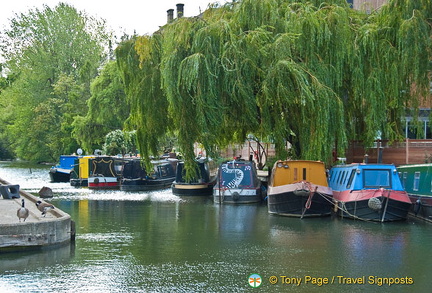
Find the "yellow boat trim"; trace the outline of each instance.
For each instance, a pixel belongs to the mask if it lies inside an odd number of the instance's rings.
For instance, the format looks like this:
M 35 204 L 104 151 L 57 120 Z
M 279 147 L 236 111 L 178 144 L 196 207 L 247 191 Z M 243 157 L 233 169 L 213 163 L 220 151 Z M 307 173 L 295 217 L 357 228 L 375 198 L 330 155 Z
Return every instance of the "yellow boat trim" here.
M 174 187 L 180 189 L 190 189 L 207 188 L 208 186 L 209 185 L 201 184 L 197 185 L 185 184 L 175 184 Z

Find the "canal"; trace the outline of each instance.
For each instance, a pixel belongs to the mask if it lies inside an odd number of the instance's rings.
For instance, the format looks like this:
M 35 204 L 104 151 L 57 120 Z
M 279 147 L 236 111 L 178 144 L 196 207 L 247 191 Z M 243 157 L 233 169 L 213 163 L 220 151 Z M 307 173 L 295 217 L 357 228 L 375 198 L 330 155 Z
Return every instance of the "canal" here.
M 69 245 L 37 251 L 0 254 L 0 288 L 6 292 L 249 292 L 360 292 L 366 290 L 370 292 L 430 292 L 432 273 L 432 262 L 430 258 L 432 243 L 432 225 L 411 219 L 401 222 L 381 224 L 329 217 L 303 220 L 269 215 L 265 204 L 235 205 L 214 204 L 211 197 L 179 197 L 172 194 L 170 189 L 152 192 L 93 191 L 83 188 L 75 188 L 66 183 L 49 183 L 48 167 L 2 162 L 0 166 L 0 177 L 14 184 L 20 184 L 21 188 L 35 194 L 45 185 L 53 189 L 54 197 L 48 201 L 69 214 L 76 223 L 76 241 Z M 249 283 L 250 276 L 257 278 L 254 274 L 261 276 L 261 285 L 254 289 Z

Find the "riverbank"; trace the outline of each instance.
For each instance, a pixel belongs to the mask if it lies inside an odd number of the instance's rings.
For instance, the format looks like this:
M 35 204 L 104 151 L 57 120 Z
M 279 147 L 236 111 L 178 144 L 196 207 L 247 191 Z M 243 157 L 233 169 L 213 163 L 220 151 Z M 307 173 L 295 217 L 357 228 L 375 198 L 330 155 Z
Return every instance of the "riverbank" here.
M 19 190 L 19 198 L 6 199 L 0 196 L 0 252 L 41 248 L 47 246 L 64 244 L 69 242 L 75 238 L 75 228 L 74 223 L 68 214 L 57 208 L 51 209 L 44 217 L 36 206 L 36 202 L 41 199 L 25 191 Z M 17 211 L 21 206 L 23 198 L 25 201 L 25 207 L 30 211 L 25 223 L 22 219 L 20 222 L 17 216 Z M 1 185 L 10 185 L 10 183 L 0 178 Z

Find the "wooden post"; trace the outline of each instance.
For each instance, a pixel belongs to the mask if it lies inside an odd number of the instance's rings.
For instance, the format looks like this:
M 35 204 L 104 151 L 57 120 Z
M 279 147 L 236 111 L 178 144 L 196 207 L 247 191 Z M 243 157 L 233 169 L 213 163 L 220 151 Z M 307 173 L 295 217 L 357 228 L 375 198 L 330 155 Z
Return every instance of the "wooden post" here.
M 406 153 L 406 158 L 405 163 L 408 164 L 409 164 L 409 139 L 407 136 L 406 141 L 406 149 L 405 147 Z

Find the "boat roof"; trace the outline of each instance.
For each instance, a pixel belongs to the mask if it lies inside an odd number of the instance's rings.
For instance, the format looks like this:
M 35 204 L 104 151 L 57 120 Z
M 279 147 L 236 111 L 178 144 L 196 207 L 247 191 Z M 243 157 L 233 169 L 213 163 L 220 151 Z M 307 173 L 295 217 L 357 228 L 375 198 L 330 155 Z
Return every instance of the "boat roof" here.
M 432 163 L 425 163 L 423 164 L 413 164 L 405 165 L 401 165 L 397 167 L 398 169 L 401 168 L 401 169 L 405 168 L 409 168 L 424 167 L 432 167 Z
M 306 163 L 323 163 L 322 161 L 316 160 L 279 160 L 276 162 L 287 162 L 294 163 L 296 162 L 303 163 L 301 162 Z
M 357 163 L 351 163 L 353 164 L 339 165 L 333 166 L 332 169 L 337 168 L 357 168 L 361 169 L 370 168 L 395 168 L 395 165 L 393 164 L 385 164 L 379 163 L 375 164 Z
M 250 165 L 254 165 L 254 162 L 253 161 L 243 160 L 229 160 L 222 162 L 221 165 L 226 164 L 237 164 Z

